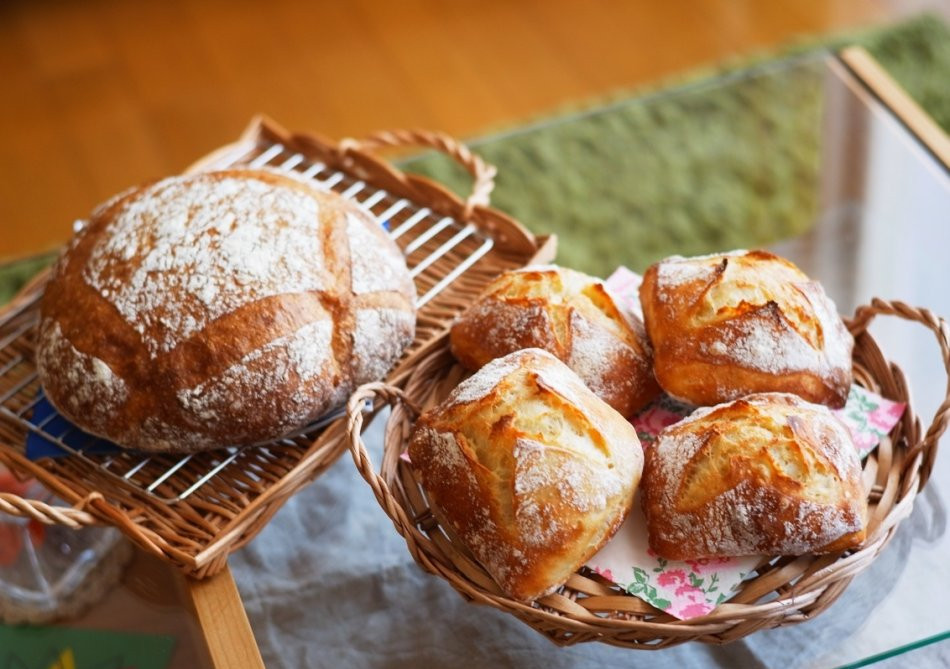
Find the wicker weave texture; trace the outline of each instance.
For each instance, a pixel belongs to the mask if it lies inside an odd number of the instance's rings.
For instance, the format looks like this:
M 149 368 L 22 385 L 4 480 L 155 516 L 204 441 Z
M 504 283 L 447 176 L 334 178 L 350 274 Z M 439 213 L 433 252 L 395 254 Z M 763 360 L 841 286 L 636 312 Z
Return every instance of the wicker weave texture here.
M 557 591 L 528 605 L 507 597 L 452 533 L 440 525 L 408 463 L 399 457 L 406 448 L 413 423 L 421 411 L 440 402 L 467 374 L 451 357 L 444 337 L 439 348 L 419 362 L 403 389 L 380 383 L 363 385 L 351 398 L 348 408 L 349 446 L 357 468 L 404 539 L 413 558 L 426 571 L 444 577 L 464 598 L 509 612 L 561 646 L 594 640 L 635 649 L 657 649 L 689 641 L 719 644 L 730 642 L 762 629 L 806 621 L 830 607 L 858 572 L 868 567 L 889 542 L 901 520 L 910 515 L 915 497 L 928 481 L 940 439 L 950 418 L 950 379 L 938 412 L 925 432 L 911 406 L 907 384 L 901 369 L 887 361 L 866 328 L 877 315 L 892 315 L 923 325 L 936 335 L 944 368 L 950 377 L 950 333 L 945 322 L 927 310 L 878 299 L 858 309 L 847 325 L 856 338 L 853 362 L 856 383 L 887 398 L 909 404 L 901 420 L 864 463 L 864 480 L 869 492 L 869 522 L 866 542 L 856 550 L 818 556 L 765 558 L 731 598 L 706 616 L 681 621 L 626 592 L 584 567 Z M 385 431 L 383 460 L 377 473 L 360 436 L 365 417 L 361 407 L 367 398 L 393 406 Z
M 54 507 L 8 494 L 0 495 L 0 512 L 76 528 L 95 523 L 114 524 L 141 548 L 173 563 L 189 576 L 204 578 L 224 568 L 228 555 L 252 539 L 292 494 L 321 474 L 346 450 L 345 424 L 341 418 L 316 435 L 295 437 L 272 446 L 241 449 L 236 459 L 185 500 L 165 502 L 182 494 L 189 481 L 212 469 L 222 456 L 214 452 L 196 455 L 149 494 L 73 456 L 31 463 L 23 453 L 27 431 L 21 422 L 0 410 L 0 462 L 21 476 L 33 476 L 73 507 Z M 464 238 L 423 268 L 415 278 L 418 295 L 425 295 L 480 250 L 485 250 L 484 239 L 491 238 L 493 246 L 419 309 L 416 340 L 387 378 L 399 385 L 454 319 L 486 283 L 505 270 L 553 258 L 554 238 L 536 238 L 509 217 L 486 206 L 495 170 L 446 135 L 422 131 L 382 132 L 363 141 L 347 140 L 339 144 L 309 135 L 289 133 L 267 119 L 256 119 L 238 142 L 218 150 L 193 165 L 189 171 L 250 164 L 277 145 L 298 164 L 321 164 L 346 176 L 334 188 L 340 191 L 361 182 L 386 193 L 376 206 L 381 210 L 400 198 L 474 228 L 480 233 Z M 5 408 L 27 408 L 38 392 L 34 361 L 38 304 L 46 278 L 44 274 L 29 284 L 0 314 L 0 369 L 0 397 L 13 393 Z M 432 181 L 404 174 L 372 153 L 385 146 L 430 146 L 454 156 L 473 177 L 473 193 L 464 201 Z M 415 253 L 424 258 L 446 244 L 437 234 L 428 239 L 423 225 L 396 240 L 403 249 L 416 242 Z M 134 474 L 147 481 L 161 476 L 176 459 L 158 455 Z M 409 213 L 391 215 L 391 226 L 403 224 Z

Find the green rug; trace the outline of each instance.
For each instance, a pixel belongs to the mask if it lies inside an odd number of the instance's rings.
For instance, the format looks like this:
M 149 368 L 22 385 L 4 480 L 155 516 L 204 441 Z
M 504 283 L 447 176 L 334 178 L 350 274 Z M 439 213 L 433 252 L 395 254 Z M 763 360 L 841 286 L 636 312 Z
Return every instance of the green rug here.
M 896 25 L 822 40 L 804 41 L 770 56 L 748 57 L 726 66 L 698 71 L 652 88 L 621 94 L 517 129 L 470 141 L 475 150 L 500 169 L 492 203 L 538 233 L 555 233 L 560 237 L 558 262 L 603 276 L 621 263 L 638 270 L 671 253 L 693 254 L 744 246 L 762 245 L 804 231 L 815 219 L 823 95 L 820 53 L 849 44 L 862 44 L 945 129 L 950 128 L 950 30 L 937 18 L 926 15 Z M 404 168 L 431 176 L 462 192 L 468 187 L 467 177 L 440 155 L 428 154 L 402 163 Z M 44 256 L 0 267 L 0 304 L 53 257 Z
M 934 16 L 924 15 L 901 24 L 788 47 L 779 56 L 747 58 L 741 63 L 682 76 L 674 85 L 653 88 L 508 132 L 469 141 L 472 148 L 499 169 L 492 203 L 538 233 L 556 233 L 560 239 L 557 262 L 603 276 L 621 264 L 640 270 L 662 257 L 676 253 L 689 255 L 739 247 L 764 245 L 805 231 L 816 219 L 824 74 L 820 54 L 850 44 L 862 44 L 946 130 L 950 123 L 950 29 Z M 466 192 L 468 177 L 441 155 L 428 154 L 401 165 L 451 185 L 458 192 Z

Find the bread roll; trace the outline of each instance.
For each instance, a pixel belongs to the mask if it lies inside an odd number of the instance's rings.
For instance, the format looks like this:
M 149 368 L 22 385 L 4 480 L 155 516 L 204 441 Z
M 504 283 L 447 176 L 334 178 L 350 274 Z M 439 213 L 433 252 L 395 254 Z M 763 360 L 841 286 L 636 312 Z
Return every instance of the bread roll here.
M 536 347 L 552 353 L 577 373 L 593 392 L 628 419 L 660 393 L 652 369 L 652 355 L 641 321 L 612 298 L 600 280 L 570 269 L 553 266 L 536 266 L 504 273 L 488 285 L 477 299 L 454 323 L 450 336 L 451 351 L 464 367 L 475 370 L 491 360 L 523 348 Z
M 50 402 L 80 427 L 124 446 L 145 451 L 194 451 L 274 439 L 341 404 L 355 385 L 383 377 L 414 337 L 414 288 L 400 251 L 367 213 L 335 194 L 321 191 L 305 181 L 279 172 L 230 170 L 169 178 L 127 191 L 96 209 L 59 259 L 43 297 L 37 353 L 38 372 Z
M 528 601 L 554 591 L 613 535 L 629 511 L 642 468 L 643 454 L 634 428 L 615 411 L 595 396 L 568 367 L 544 350 L 525 349 L 493 361 L 458 386 L 442 404 L 419 418 L 409 444 L 409 457 L 433 506 L 506 593 L 519 600 Z
M 794 555 L 837 551 L 857 546 L 864 540 L 867 504 L 859 457 L 848 430 L 823 405 L 811 404 L 791 394 L 765 392 L 721 405 L 696 410 L 690 417 L 661 431 L 655 444 L 647 450 L 642 497 L 651 548 L 662 557 L 675 560 L 744 555 Z
M 847 399 L 852 380 L 851 367 L 852 338 L 837 313 L 835 306 L 817 282 L 811 280 L 789 261 L 764 251 L 735 251 L 730 253 L 692 258 L 671 257 L 648 268 L 640 290 L 646 328 L 654 349 L 654 372 L 661 387 L 672 396 L 695 405 L 712 405 L 756 392 L 791 392 L 811 401 L 841 408 Z

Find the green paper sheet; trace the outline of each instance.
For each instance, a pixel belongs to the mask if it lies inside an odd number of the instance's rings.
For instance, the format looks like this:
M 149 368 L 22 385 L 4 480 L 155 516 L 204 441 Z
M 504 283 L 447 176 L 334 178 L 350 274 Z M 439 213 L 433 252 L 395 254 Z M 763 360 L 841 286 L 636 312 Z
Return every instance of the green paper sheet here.
M 46 626 L 12 626 L 0 625 L 0 669 L 167 669 L 175 644 L 175 637 L 163 635 L 140 634 Z

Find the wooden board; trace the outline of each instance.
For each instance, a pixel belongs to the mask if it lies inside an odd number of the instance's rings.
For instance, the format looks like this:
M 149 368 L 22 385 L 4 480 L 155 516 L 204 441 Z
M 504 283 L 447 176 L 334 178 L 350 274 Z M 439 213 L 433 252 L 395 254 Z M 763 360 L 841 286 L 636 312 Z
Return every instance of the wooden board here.
M 944 166 L 950 169 L 950 137 L 908 94 L 863 47 L 854 46 L 842 50 L 840 57 L 853 73 L 919 140 Z
M 187 579 L 187 585 L 198 621 L 203 631 L 209 654 L 215 669 L 264 669 L 264 665 L 256 643 L 251 627 L 229 568 L 225 569 L 212 577 L 201 581 Z

